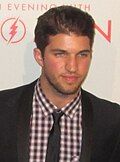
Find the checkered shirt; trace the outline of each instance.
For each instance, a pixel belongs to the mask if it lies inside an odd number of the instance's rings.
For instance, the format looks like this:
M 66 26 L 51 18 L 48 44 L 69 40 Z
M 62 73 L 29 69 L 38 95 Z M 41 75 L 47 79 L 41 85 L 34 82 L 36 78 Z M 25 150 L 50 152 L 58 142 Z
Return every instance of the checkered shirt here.
M 54 110 L 55 109 L 59 109 L 49 101 L 41 89 L 39 81 L 38 81 L 35 87 L 35 90 L 33 98 L 33 111 L 31 117 L 30 130 L 31 128 L 30 139 L 30 143 L 29 162 L 45 162 L 47 147 L 48 139 L 50 131 L 53 125 L 53 121 L 52 114 Z M 64 114 L 61 118 L 60 123 L 61 134 L 60 151 L 60 158 L 59 162 L 78 162 L 79 160 L 81 149 L 82 134 L 81 119 L 82 112 L 81 107 L 80 92 L 77 97 L 72 101 L 60 110 L 64 112 Z

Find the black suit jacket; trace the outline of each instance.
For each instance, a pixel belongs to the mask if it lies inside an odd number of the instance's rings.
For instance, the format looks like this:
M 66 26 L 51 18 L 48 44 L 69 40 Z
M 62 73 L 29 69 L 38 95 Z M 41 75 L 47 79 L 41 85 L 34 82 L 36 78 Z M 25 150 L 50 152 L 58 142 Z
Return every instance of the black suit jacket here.
M 120 147 L 119 143 L 120 135 L 120 106 L 114 103 L 109 102 L 98 98 L 91 94 L 83 90 L 82 91 L 82 128 L 83 132 L 82 141 L 82 147 L 80 159 L 80 162 L 120 162 Z M 29 143 L 30 123 L 30 119 L 32 111 L 32 103 L 34 88 L 36 81 L 31 84 L 10 90 L 1 91 L 0 94 L 0 162 L 29 162 Z

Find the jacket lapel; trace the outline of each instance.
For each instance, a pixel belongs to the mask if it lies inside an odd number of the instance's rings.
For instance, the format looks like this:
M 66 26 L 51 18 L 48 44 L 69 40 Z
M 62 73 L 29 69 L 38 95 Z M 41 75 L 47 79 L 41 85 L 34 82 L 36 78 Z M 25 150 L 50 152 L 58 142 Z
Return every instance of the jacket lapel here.
M 82 97 L 81 102 L 82 100 L 82 132 L 83 130 L 82 139 L 82 146 L 81 151 L 80 162 L 90 162 L 91 156 L 91 152 L 92 140 L 92 136 L 93 120 L 93 114 L 92 105 L 90 100 L 86 92 L 82 90 L 81 92 Z
M 29 138 L 30 128 L 29 130 L 30 126 L 30 118 L 32 111 L 32 104 L 34 88 L 36 82 L 33 83 L 28 86 L 25 86 L 23 89 L 23 91 L 21 95 L 18 107 L 18 124 L 17 131 L 18 129 L 17 134 L 17 141 L 18 157 L 18 162 L 28 162 L 29 160 Z

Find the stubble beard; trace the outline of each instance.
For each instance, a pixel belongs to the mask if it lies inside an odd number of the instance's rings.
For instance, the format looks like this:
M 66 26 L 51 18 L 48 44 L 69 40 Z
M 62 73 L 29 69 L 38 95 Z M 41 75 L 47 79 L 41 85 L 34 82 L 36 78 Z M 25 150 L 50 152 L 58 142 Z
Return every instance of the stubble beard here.
M 45 76 L 47 80 L 47 81 L 52 88 L 53 89 L 57 92 L 55 93 L 59 93 L 61 95 L 66 95 L 64 96 L 73 95 L 77 93 L 78 93 L 78 92 L 80 88 L 82 83 L 80 83 L 77 85 L 75 85 L 73 89 L 68 88 L 70 89 L 68 89 L 66 88 L 65 90 L 64 86 L 60 85 L 62 84 L 58 82 L 57 79 L 53 78 L 55 79 L 51 79 L 48 75 L 45 75 Z M 71 87 L 72 88 L 72 84 Z

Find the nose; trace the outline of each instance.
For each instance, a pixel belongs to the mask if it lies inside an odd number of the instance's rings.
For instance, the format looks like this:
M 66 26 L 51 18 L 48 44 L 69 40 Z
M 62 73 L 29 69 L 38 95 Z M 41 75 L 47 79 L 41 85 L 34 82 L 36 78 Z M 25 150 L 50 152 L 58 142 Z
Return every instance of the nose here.
M 75 57 L 69 56 L 71 57 L 67 58 L 66 65 L 66 70 L 70 72 L 71 73 L 75 73 L 76 72 L 78 67 L 77 58 Z

